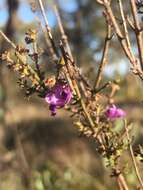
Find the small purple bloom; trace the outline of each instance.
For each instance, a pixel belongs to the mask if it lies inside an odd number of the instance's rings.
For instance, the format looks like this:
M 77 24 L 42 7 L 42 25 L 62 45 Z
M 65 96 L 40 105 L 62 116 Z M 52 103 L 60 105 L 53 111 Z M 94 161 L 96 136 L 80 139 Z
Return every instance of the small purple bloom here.
M 115 105 L 111 105 L 111 106 L 107 108 L 105 114 L 107 118 L 111 119 L 122 118 L 126 116 L 126 115 L 125 111 L 121 109 L 116 107 Z
M 51 112 L 51 115 L 56 115 L 56 109 L 59 108 L 63 107 L 70 102 L 70 101 L 72 97 L 72 93 L 70 87 L 66 84 L 59 83 L 57 84 L 53 87 L 47 91 L 47 93 L 45 97 L 45 101 L 49 104 L 49 108 Z

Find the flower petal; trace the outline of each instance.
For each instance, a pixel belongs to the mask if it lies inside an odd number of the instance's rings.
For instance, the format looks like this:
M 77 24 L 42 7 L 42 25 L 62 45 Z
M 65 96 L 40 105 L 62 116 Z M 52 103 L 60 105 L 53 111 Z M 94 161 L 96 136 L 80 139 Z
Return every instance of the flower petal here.
M 64 107 L 65 105 L 65 104 L 69 103 L 72 97 L 72 93 L 70 88 L 67 84 L 63 84 L 59 83 L 57 84 L 52 88 L 49 90 L 48 91 L 45 97 L 45 101 L 51 106 L 49 108 L 51 111 L 53 116 L 53 112 L 54 113 L 55 116 L 55 113 L 55 109 L 60 107 Z M 54 110 L 54 111 L 52 111 L 53 108 Z M 54 108 L 53 107 L 54 105 Z
M 125 117 L 126 115 L 125 111 L 121 109 L 116 107 L 115 105 L 111 105 L 111 106 L 107 108 L 105 114 L 108 119 L 113 119 Z
M 51 104 L 49 107 L 50 112 L 51 110 L 51 115 L 54 116 L 56 115 L 56 106 Z

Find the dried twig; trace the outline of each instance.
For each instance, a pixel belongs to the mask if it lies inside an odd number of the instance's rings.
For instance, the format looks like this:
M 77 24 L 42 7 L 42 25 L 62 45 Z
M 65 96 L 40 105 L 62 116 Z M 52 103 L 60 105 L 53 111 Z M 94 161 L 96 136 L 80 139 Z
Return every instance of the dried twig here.
M 43 4 L 42 0 L 38 0 L 40 7 L 40 9 L 44 19 L 46 28 L 50 42 L 57 57 L 59 57 L 59 52 L 57 50 L 53 37 L 51 31 L 51 27 L 50 29 L 49 25 L 46 15 Z
M 109 46 L 111 38 L 111 27 L 110 23 L 109 23 L 107 18 L 106 17 L 106 22 L 107 30 L 104 44 L 102 57 L 101 61 L 97 74 L 94 86 L 94 90 L 96 90 L 99 86 L 101 80 L 103 69 L 107 61 L 107 55 L 109 50 Z
M 0 29 L 0 34 L 11 46 L 15 49 L 16 49 L 16 45 L 4 34 Z
M 61 37 L 62 42 L 64 46 L 65 46 L 68 53 L 72 61 L 73 61 L 73 58 L 70 46 L 69 45 L 68 38 L 66 34 L 65 33 L 62 23 L 59 13 L 59 12 L 56 5 L 54 5 L 54 9 L 55 13 L 58 23 L 59 29 L 60 29 Z
M 130 61 L 133 66 L 135 65 L 136 61 L 132 56 L 129 49 L 128 48 L 124 35 L 123 35 L 121 30 L 120 29 L 115 17 L 112 10 L 110 5 L 108 1 L 104 0 L 103 0 L 104 4 L 103 4 L 112 23 L 118 38 L 121 45 L 126 55 Z
M 106 13 L 107 13 L 112 24 L 115 32 L 117 36 L 123 50 L 126 56 L 130 62 L 132 64 L 133 68 L 132 70 L 134 74 L 138 75 L 142 80 L 143 78 L 143 72 L 140 68 L 140 66 L 137 60 L 132 52 L 130 43 L 129 38 L 128 30 L 127 29 L 127 25 L 125 17 L 123 10 L 122 2 L 118 0 L 120 11 L 121 17 L 123 22 L 124 34 L 121 30 L 118 23 L 116 18 L 111 7 L 110 2 L 111 1 L 105 0 L 97 0 L 97 2 L 101 4 L 105 7 Z M 132 12 L 134 18 L 135 26 L 133 26 L 134 30 L 136 34 L 137 42 L 138 46 L 139 56 L 140 60 L 141 68 L 143 67 L 142 60 L 143 53 L 142 50 L 142 42 L 141 35 L 142 37 L 142 32 L 140 29 L 139 23 L 137 19 L 137 12 L 135 2 L 134 0 L 131 0 Z
M 127 26 L 127 24 L 124 12 L 123 7 L 122 0 L 118 0 L 120 13 L 121 15 L 123 26 L 125 39 L 129 50 L 132 56 L 132 58 L 133 56 L 135 60 L 135 57 L 132 51 L 131 45 L 130 41 L 129 34 Z
M 142 36 L 143 38 L 142 33 L 142 31 L 140 25 L 139 26 L 139 21 L 137 15 L 137 9 L 136 5 L 135 0 L 130 0 L 130 1 L 132 12 L 134 23 L 135 28 L 134 29 L 136 36 L 136 37 L 138 48 L 140 63 L 142 69 L 143 71 L 143 50 L 142 52 L 143 48 L 143 41 Z
M 139 181 L 141 188 L 142 190 L 143 188 L 143 182 L 141 177 L 140 174 L 136 161 L 133 150 L 131 143 L 131 138 L 130 138 L 128 129 L 126 120 L 124 120 L 124 125 L 126 133 L 127 138 L 129 145 L 129 149 L 133 164 L 136 174 L 137 177 Z

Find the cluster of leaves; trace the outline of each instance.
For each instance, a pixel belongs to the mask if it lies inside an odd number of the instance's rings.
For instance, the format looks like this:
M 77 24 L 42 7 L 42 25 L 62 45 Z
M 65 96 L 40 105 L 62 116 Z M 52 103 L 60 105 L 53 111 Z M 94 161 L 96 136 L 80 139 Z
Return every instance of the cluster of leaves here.
M 12 50 L 5 51 L 1 56 L 2 61 L 5 61 L 7 64 L 7 66 L 18 74 L 18 83 L 23 90 L 24 88 L 26 92 L 26 96 L 29 96 L 36 92 L 38 95 L 43 97 L 45 93 L 46 87 L 46 86 L 44 82 L 45 75 L 44 77 L 44 72 L 41 71 L 39 66 L 38 61 L 40 54 L 35 50 L 36 46 L 35 41 L 36 43 L 37 34 L 36 30 L 32 30 L 30 29 L 26 34 L 25 40 L 27 44 L 31 44 L 33 48 L 33 52 L 31 54 L 30 49 L 19 46 L 17 46 L 16 45 L 14 53 Z M 28 62 L 29 60 L 29 64 Z

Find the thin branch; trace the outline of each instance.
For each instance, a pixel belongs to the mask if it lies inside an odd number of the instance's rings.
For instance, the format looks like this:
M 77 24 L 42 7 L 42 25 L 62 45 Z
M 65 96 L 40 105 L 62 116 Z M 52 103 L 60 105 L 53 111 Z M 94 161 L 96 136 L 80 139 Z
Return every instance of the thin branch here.
M 60 31 L 61 35 L 61 39 L 63 43 L 63 46 L 64 44 L 70 57 L 73 62 L 73 58 L 70 46 L 69 45 L 68 38 L 66 34 L 65 33 L 61 19 L 58 9 L 56 5 L 54 5 L 54 9 L 56 17 L 57 18 L 58 24 Z
M 98 93 L 109 86 L 110 85 L 113 83 L 110 81 L 108 82 L 107 82 L 102 86 L 101 87 L 94 90 L 93 92 Z
M 86 97 L 85 86 L 91 87 L 90 86 L 87 81 L 84 77 L 85 76 L 82 76 L 79 69 L 76 65 L 72 54 L 71 49 L 69 44 L 67 34 L 66 36 L 65 32 L 61 19 L 58 8 L 57 7 L 55 3 L 54 5 L 54 9 L 58 24 L 61 36 L 61 40 L 64 47 L 65 47 L 69 57 L 69 61 L 67 62 L 71 62 L 68 65 L 70 71 L 72 71 L 72 74 L 74 72 L 75 77 L 78 73 L 78 79 L 80 80 L 79 84 L 85 97 Z M 72 85 L 74 88 L 74 84 L 76 80 L 76 78 L 75 81 L 71 80 L 72 83 L 73 81 L 73 85 Z M 74 91 L 75 93 L 75 90 Z
M 132 20 L 131 20 L 130 16 L 127 16 L 126 18 L 131 29 L 134 30 L 135 30 L 135 27 Z
M 138 48 L 139 54 L 140 64 L 143 71 L 143 50 L 142 52 L 143 48 L 143 45 L 142 32 L 141 28 L 139 24 L 139 20 L 137 16 L 137 9 L 136 5 L 135 0 L 130 0 L 132 12 L 134 22 L 135 28 L 134 32 L 135 31 Z
M 133 66 L 136 64 L 136 60 L 132 56 L 128 47 L 124 36 L 121 31 L 114 15 L 110 5 L 108 1 L 104 0 L 103 0 L 104 2 L 104 6 L 109 16 L 109 18 L 110 18 L 114 28 L 117 36 L 121 45 L 121 46 L 123 49 L 125 53 L 125 54 L 128 58 Z
M 101 62 L 99 67 L 97 75 L 94 86 L 94 90 L 96 90 L 99 86 L 101 79 L 103 71 L 103 69 L 107 61 L 107 57 L 109 49 L 110 42 L 111 38 L 111 25 L 109 24 L 107 19 L 106 18 L 107 33 L 105 39 L 103 51 Z
M 57 19 L 60 31 L 62 38 L 60 46 L 61 50 L 64 60 L 66 66 L 66 70 L 68 71 L 70 79 L 71 79 L 74 89 L 79 100 L 84 113 L 86 118 L 87 118 L 89 124 L 90 130 L 91 128 L 92 133 L 95 133 L 95 126 L 96 126 L 87 110 L 86 105 L 82 97 L 81 98 L 81 94 L 75 78 L 73 75 L 73 69 L 75 69 L 74 67 L 72 70 L 71 65 L 72 62 L 76 68 L 76 64 L 75 66 L 73 58 L 71 51 L 68 41 L 68 39 L 65 33 L 60 16 L 57 8 L 55 4 L 54 6 L 54 9 Z M 64 47 L 65 47 L 67 51 L 66 53 Z M 69 61 L 70 59 L 70 63 L 69 65 Z M 68 54 L 68 59 L 67 57 Z
M 133 164 L 136 174 L 137 177 L 139 181 L 141 188 L 142 190 L 143 188 L 143 182 L 141 177 L 139 171 L 136 161 L 133 150 L 131 143 L 131 139 L 129 135 L 129 133 L 127 125 L 126 120 L 124 120 L 124 125 L 126 133 L 127 138 L 129 145 L 129 149 Z
M 73 78 L 72 73 L 69 66 L 69 62 L 66 55 L 68 53 L 66 52 L 65 51 L 65 50 L 61 42 L 60 46 L 61 50 L 65 63 L 67 70 L 72 81 L 74 88 L 76 92 L 76 94 L 81 104 L 82 108 L 89 123 L 89 126 L 92 132 L 95 133 L 95 125 L 91 117 L 86 108 L 85 102 L 84 101 L 81 96 L 81 94 L 75 79 Z
M 16 49 L 16 45 L 4 34 L 0 29 L 0 34 L 11 46 L 15 49 Z
M 17 125 L 15 125 L 15 131 L 16 139 L 17 147 L 18 151 L 17 149 L 18 152 L 17 153 L 23 165 L 23 170 L 28 174 L 30 170 L 29 164 L 27 160 L 23 146 L 21 140 L 18 130 Z
M 135 60 L 136 59 L 132 51 L 131 45 L 129 37 L 128 29 L 127 28 L 127 24 L 125 16 L 123 9 L 123 7 L 122 0 L 118 0 L 120 13 L 121 15 L 122 20 L 123 24 L 124 34 L 127 45 L 130 52 L 132 56 L 132 58 L 133 56 Z
M 50 26 L 49 25 L 46 15 L 43 4 L 42 0 L 38 0 L 40 7 L 41 12 L 44 19 L 46 28 L 50 42 L 57 57 L 59 57 L 59 53 L 57 49 L 52 35 Z
M 47 52 L 48 50 L 51 57 L 52 57 L 53 61 L 56 59 L 56 56 L 52 46 L 49 39 L 46 28 L 43 26 L 39 18 L 39 17 L 36 16 L 35 18 L 38 23 L 38 24 L 42 30 L 42 31 L 44 35 L 45 40 L 47 47 Z
M 114 28 L 116 34 L 123 50 L 126 56 L 132 65 L 133 66 L 132 70 L 134 74 L 138 75 L 142 80 L 143 76 L 142 78 L 143 75 L 143 71 L 141 69 L 139 63 L 138 65 L 138 61 L 133 54 L 128 43 L 127 44 L 127 39 L 125 35 L 123 34 L 115 17 L 112 9 L 110 5 L 110 1 L 106 0 L 97 0 L 97 2 L 98 2 L 104 6 L 107 13 Z M 142 39 L 140 38 L 142 30 L 138 30 L 136 28 L 135 31 L 139 33 L 137 33 L 138 39 L 138 45 L 139 49 L 140 59 L 140 61 L 143 53 L 142 50 L 143 48 L 141 48 L 142 46 Z
M 126 183 L 124 176 L 120 173 L 117 177 L 117 181 L 119 182 L 122 187 L 123 190 L 129 190 L 129 189 Z
M 120 181 L 118 177 L 117 179 L 117 182 L 119 190 L 124 190 Z

